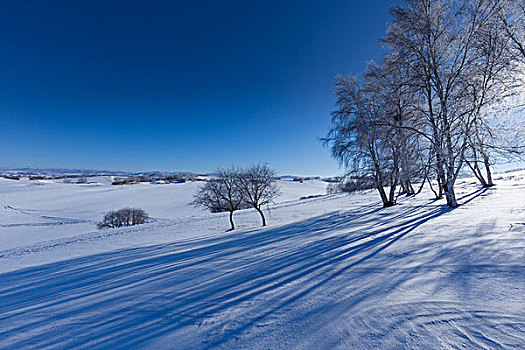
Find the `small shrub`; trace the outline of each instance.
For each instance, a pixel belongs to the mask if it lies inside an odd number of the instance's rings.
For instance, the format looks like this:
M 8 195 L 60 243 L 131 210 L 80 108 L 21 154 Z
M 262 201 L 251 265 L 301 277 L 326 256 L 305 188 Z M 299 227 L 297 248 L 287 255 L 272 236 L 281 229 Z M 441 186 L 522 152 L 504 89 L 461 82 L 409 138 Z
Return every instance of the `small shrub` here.
M 365 176 L 363 177 L 351 177 L 343 179 L 338 183 L 333 182 L 328 184 L 327 189 L 327 194 L 334 194 L 343 192 L 346 193 L 352 193 L 356 192 L 375 188 L 375 184 L 373 178 Z
M 97 224 L 99 229 L 108 228 L 116 228 L 126 226 L 130 226 L 134 225 L 143 224 L 149 217 L 145 211 L 141 209 L 135 208 L 125 208 L 115 211 L 111 211 L 105 214 L 103 221 Z
M 306 196 L 300 197 L 300 200 L 305 200 L 315 198 L 321 197 L 323 195 L 308 195 L 310 196 Z
M 330 194 L 334 194 L 342 192 L 342 190 L 340 184 L 341 183 L 329 183 L 327 186 L 326 193 L 330 195 Z

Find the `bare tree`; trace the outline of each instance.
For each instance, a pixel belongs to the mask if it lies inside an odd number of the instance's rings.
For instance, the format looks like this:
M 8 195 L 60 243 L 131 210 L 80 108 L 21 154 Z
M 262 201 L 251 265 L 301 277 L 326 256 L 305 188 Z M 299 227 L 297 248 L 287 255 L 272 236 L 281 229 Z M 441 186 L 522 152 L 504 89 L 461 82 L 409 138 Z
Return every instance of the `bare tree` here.
M 395 205 L 395 193 L 399 178 L 399 150 L 393 137 L 393 128 L 384 120 L 385 114 L 380 96 L 372 89 L 363 88 L 368 82 L 360 84 L 356 77 L 347 77 L 337 76 L 335 85 L 337 102 L 336 103 L 337 108 L 332 114 L 332 127 L 326 138 L 322 139 L 325 145 L 329 146 L 333 157 L 346 167 L 348 172 L 347 176 L 355 178 L 373 178 L 384 207 Z
M 517 55 L 521 57 L 522 60 L 525 59 L 525 0 L 492 0 L 498 7 L 498 19 L 503 30 L 512 43 Z
M 442 0 L 407 0 L 405 7 L 395 6 L 392 10 L 394 20 L 388 31 L 385 41 L 391 49 L 400 54 L 400 58 L 410 65 L 412 85 L 419 89 L 420 103 L 420 110 L 426 121 L 425 126 L 421 130 L 431 142 L 435 159 L 435 167 L 449 207 L 454 207 L 458 205 L 454 191 L 455 182 L 465 162 L 470 138 L 477 117 L 475 104 L 465 102 L 469 96 L 468 86 L 472 80 L 473 69 L 483 58 L 477 49 L 479 44 L 478 35 L 496 15 L 496 8 L 492 2 L 481 0 L 477 1 L 463 0 L 454 1 Z
M 416 192 L 412 185 L 415 180 L 423 177 L 421 173 L 426 171 L 424 140 L 420 131 L 421 117 L 417 108 L 416 91 L 410 84 L 408 79 L 410 67 L 404 61 L 400 60 L 395 52 L 390 52 L 383 60 L 382 65 L 369 64 L 365 77 L 366 84 L 365 88 L 378 96 L 378 101 L 382 114 L 375 123 L 377 127 L 387 128 L 389 134 L 392 139 L 393 152 L 397 154 L 399 170 L 399 185 L 403 194 L 412 195 Z
M 468 133 L 469 149 L 466 153 L 465 161 L 478 179 L 483 187 L 490 187 L 494 185 L 492 178 L 491 166 L 494 162 L 494 157 L 504 153 L 512 153 L 516 150 L 513 146 L 504 144 L 495 136 L 505 131 L 495 122 L 495 114 L 505 114 L 513 104 L 510 100 L 519 95 L 521 70 L 518 66 L 516 58 L 517 52 L 504 27 L 507 22 L 502 20 L 502 15 L 509 3 L 505 0 L 471 0 L 469 9 L 473 18 L 478 8 L 482 8 L 486 3 L 490 11 L 476 32 L 473 39 L 475 43 L 471 53 L 475 58 L 467 69 L 467 79 L 461 85 L 465 94 L 464 105 L 470 109 L 472 126 Z M 485 176 L 482 172 L 482 165 L 485 169 Z M 519 1 L 515 2 L 518 7 Z
M 404 5 L 392 7 L 393 18 L 383 42 L 387 50 L 381 65 L 369 64 L 361 82 L 354 78 L 336 77 L 337 110 L 332 113 L 332 129 L 323 141 L 331 146 L 332 155 L 348 168 L 352 177 L 373 177 L 384 205 L 389 206 L 395 203 L 392 191 L 399 185 L 400 193 L 418 194 L 427 181 L 438 199 L 445 195 L 448 207 L 458 206 L 454 189 L 455 183 L 464 165 L 468 165 L 484 187 L 493 186 L 491 169 L 495 156 L 520 156 L 525 149 L 522 121 L 517 123 L 510 134 L 508 125 L 495 116 L 525 105 L 515 102 L 519 94 L 523 99 L 523 46 L 525 35 L 525 0 L 406 0 Z M 438 185 L 438 192 L 431 186 L 435 174 Z M 416 192 L 412 185 L 416 180 L 422 183 Z M 385 190 L 388 186 L 390 190 L 389 196 Z
M 263 206 L 273 202 L 273 201 L 280 193 L 279 188 L 276 182 L 276 178 L 275 171 L 266 164 L 257 164 L 244 169 L 239 174 L 238 183 L 245 204 L 255 209 L 260 214 L 262 221 L 262 226 L 266 226 L 266 220 L 262 210 Z
M 212 212 L 229 212 L 229 219 L 231 227 L 231 231 L 235 229 L 233 218 L 233 213 L 238 210 L 243 208 L 243 197 L 238 184 L 239 172 L 236 168 L 231 168 L 229 169 L 218 169 L 216 173 L 216 177 L 205 182 L 198 190 L 194 197 L 193 205 L 206 208 Z

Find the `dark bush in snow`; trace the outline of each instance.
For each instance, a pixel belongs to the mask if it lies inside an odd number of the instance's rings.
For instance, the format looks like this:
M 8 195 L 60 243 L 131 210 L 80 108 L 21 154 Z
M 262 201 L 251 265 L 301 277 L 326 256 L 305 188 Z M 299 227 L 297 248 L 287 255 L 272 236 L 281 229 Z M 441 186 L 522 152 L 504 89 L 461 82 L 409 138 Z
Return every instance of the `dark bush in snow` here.
M 327 194 L 332 194 L 344 192 L 347 193 L 351 193 L 364 190 L 371 189 L 375 188 L 374 180 L 369 177 L 354 177 L 352 178 L 346 178 L 342 180 L 338 183 L 333 182 L 328 184 L 327 189 Z
M 12 180 L 20 180 L 20 177 L 15 175 L 1 175 L 1 177 Z
M 99 229 L 108 228 L 117 228 L 119 227 L 136 225 L 144 223 L 148 218 L 147 214 L 144 210 L 136 208 L 124 208 L 119 210 L 106 213 L 102 222 L 97 225 Z

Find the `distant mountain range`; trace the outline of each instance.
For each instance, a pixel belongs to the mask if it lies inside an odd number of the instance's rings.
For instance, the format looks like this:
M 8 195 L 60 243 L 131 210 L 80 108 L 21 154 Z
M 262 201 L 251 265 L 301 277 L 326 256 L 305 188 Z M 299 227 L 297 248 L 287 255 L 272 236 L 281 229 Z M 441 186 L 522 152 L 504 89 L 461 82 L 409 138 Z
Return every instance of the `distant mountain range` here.
M 68 175 L 76 174 L 81 175 L 118 175 L 122 176 L 131 175 L 141 175 L 164 174 L 177 174 L 182 172 L 147 171 L 149 172 L 130 172 L 122 171 L 104 170 L 90 169 L 68 168 L 46 168 L 26 167 L 24 168 L 0 168 L 0 174 L 7 174 L 30 175 Z
M 127 175 L 131 173 L 121 171 L 101 170 L 87 169 L 65 168 L 45 168 L 27 167 L 25 168 L 0 168 L 0 173 L 5 174 L 14 174 L 14 173 L 22 175 L 52 175 L 75 174 L 96 175 L 100 174 L 115 175 Z
M 72 175 L 82 175 L 91 176 L 104 175 L 119 176 L 142 175 L 175 175 L 183 173 L 188 174 L 193 174 L 195 173 L 177 171 L 173 172 L 161 171 L 133 172 L 108 170 L 72 168 L 48 168 L 26 167 L 21 168 L 0 168 L 0 175 L 34 176 L 41 176 L 52 177 L 56 176 L 60 177 Z M 321 177 L 316 176 L 309 177 L 289 175 L 278 176 L 284 180 L 293 180 L 291 179 L 300 180 L 321 179 Z M 200 176 L 215 176 L 215 173 L 206 173 L 204 174 L 194 174 Z

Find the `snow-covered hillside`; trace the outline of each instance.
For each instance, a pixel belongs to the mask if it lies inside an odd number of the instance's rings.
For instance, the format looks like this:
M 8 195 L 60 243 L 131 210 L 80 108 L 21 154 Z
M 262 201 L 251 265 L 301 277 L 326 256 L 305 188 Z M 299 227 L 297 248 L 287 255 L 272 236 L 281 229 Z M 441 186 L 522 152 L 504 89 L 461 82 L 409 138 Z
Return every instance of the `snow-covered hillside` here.
M 281 182 L 283 196 L 270 209 L 267 228 L 259 228 L 259 216 L 250 209 L 234 214 L 241 229 L 229 233 L 226 213 L 212 214 L 189 207 L 196 184 L 112 186 L 107 184 L 70 184 L 0 179 L 0 348 L 12 349 L 73 348 L 151 348 L 164 349 L 240 348 L 281 349 L 286 348 L 319 349 L 344 348 L 352 349 L 445 348 L 525 348 L 525 171 L 496 176 L 497 187 L 483 190 L 470 178 L 457 184 L 461 207 L 450 211 L 426 192 L 414 198 L 401 198 L 400 205 L 382 210 L 375 193 L 324 196 L 302 200 L 298 198 L 325 193 L 326 183 L 321 181 Z M 154 218 L 152 222 L 134 227 L 97 231 L 94 224 L 106 211 L 124 206 L 142 207 Z
M 143 184 L 119 186 L 112 185 L 101 177 L 100 183 L 78 184 L 67 184 L 60 181 L 43 180 L 37 181 L 23 180 L 19 181 L 0 178 L 0 250 L 9 249 L 55 239 L 68 237 L 90 232 L 97 231 L 96 223 L 101 220 L 105 212 L 127 206 L 143 208 L 157 222 L 192 222 L 197 224 L 184 229 L 183 235 L 194 235 L 196 229 L 199 233 L 208 232 L 208 225 L 198 225 L 200 220 L 214 219 L 218 216 L 196 208 L 190 204 L 196 189 L 202 182 L 193 182 L 161 185 Z M 275 202 L 279 203 L 294 201 L 306 196 L 325 194 L 327 183 L 320 180 L 310 180 L 302 183 L 291 181 L 278 181 L 282 194 Z M 217 232 L 228 228 L 227 221 L 220 219 L 210 232 Z M 247 220 L 244 225 L 241 213 L 241 221 L 243 227 L 256 227 L 259 219 Z M 181 238 L 174 231 L 169 239 Z

